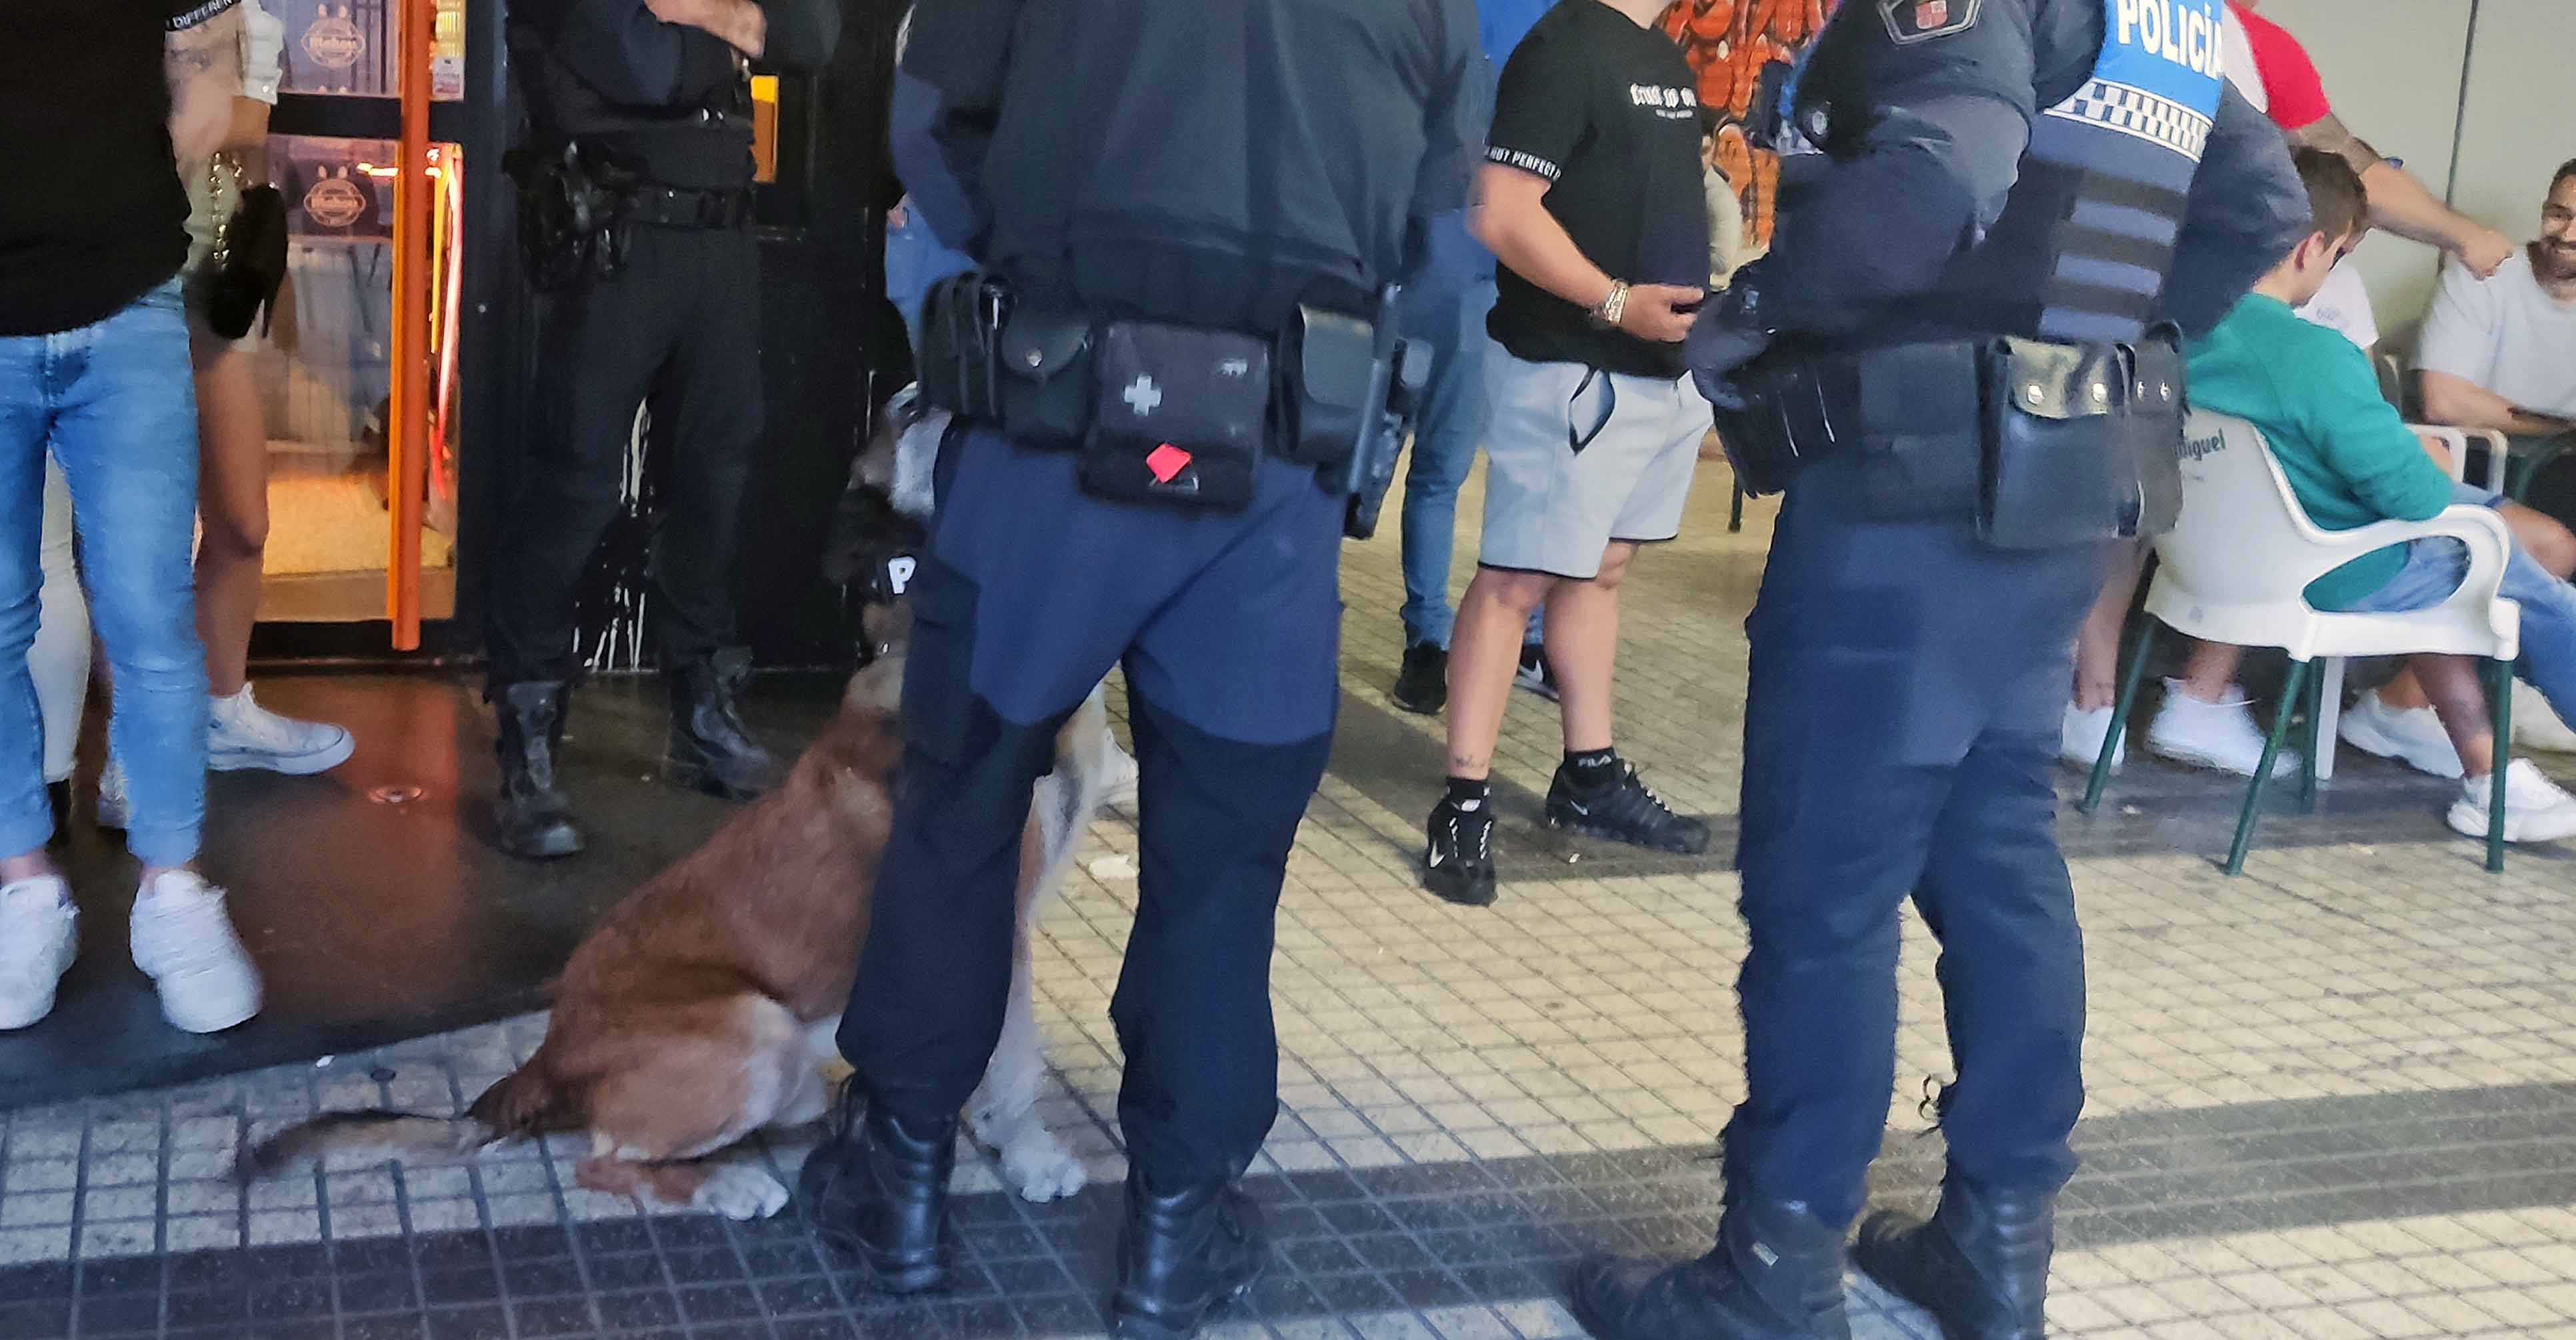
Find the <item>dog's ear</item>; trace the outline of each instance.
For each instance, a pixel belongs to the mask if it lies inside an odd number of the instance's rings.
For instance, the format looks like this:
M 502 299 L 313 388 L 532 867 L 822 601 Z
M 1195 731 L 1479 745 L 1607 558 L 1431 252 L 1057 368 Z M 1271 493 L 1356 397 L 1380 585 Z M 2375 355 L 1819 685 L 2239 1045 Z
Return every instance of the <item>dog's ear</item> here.
M 896 479 L 898 443 L 903 434 L 919 421 L 922 412 L 917 385 L 907 385 L 891 398 L 881 412 L 874 431 L 870 434 L 854 463 L 850 484 L 872 487 L 882 493 L 891 493 Z
M 899 649 L 876 658 L 854 674 L 845 690 L 843 705 L 845 710 L 894 714 L 900 706 L 905 659 L 904 653 Z

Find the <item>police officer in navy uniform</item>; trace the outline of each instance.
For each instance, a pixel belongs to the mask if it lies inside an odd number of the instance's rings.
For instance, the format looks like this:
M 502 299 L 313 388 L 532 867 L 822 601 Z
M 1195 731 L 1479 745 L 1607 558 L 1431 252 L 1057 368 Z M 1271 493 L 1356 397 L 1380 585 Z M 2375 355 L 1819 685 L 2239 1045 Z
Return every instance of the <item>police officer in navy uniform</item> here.
M 1864 1173 L 1881 1144 L 1892 1084 L 1900 905 L 1911 895 L 1935 937 L 1956 1079 L 1938 1100 L 1950 1167 L 1929 1222 L 1881 1212 L 1863 1225 L 1852 1254 L 1869 1277 L 1934 1314 L 1947 1340 L 2040 1340 L 2055 1194 L 2075 1168 L 2067 1141 L 2082 1104 L 2083 967 L 2070 876 L 2053 840 L 2053 753 L 2077 624 L 2098 586 L 2109 542 L 2169 527 L 2179 488 L 2180 368 L 2174 335 L 2212 324 L 2303 228 L 2307 210 L 2279 137 L 2220 77 L 2221 0 L 1845 0 L 1809 54 L 1786 131 L 1780 221 L 1771 252 L 1694 331 L 1693 365 L 1740 471 L 1757 490 L 1787 489 L 1754 614 L 1739 862 L 1751 947 L 1740 974 L 1749 1092 L 1724 1135 L 1724 1207 L 1714 1250 L 1678 1267 L 1603 1258 L 1579 1271 L 1575 1301 L 1600 1340 L 1844 1338 L 1845 1231 L 1865 1206 Z
M 865 1187 L 852 1227 L 881 1288 L 935 1289 L 946 1276 L 939 1235 L 960 1110 L 987 1068 L 1011 985 L 1015 887 L 1034 780 L 1051 762 L 1057 730 L 1112 666 L 1124 666 L 1140 778 L 1138 911 L 1111 1011 L 1126 1063 L 1118 1111 L 1130 1169 L 1116 1318 L 1121 1336 L 1180 1337 L 1247 1285 L 1267 1249 L 1236 1185 L 1275 1119 L 1277 1049 L 1268 987 L 1274 916 L 1294 835 L 1324 768 L 1336 705 L 1337 569 L 1347 505 L 1324 416 L 1280 399 L 1344 362 L 1287 333 L 1377 332 L 1383 286 L 1407 273 L 1432 218 L 1461 206 L 1480 142 L 1476 12 L 1470 0 L 1231 0 L 1105 5 L 1069 0 L 947 0 L 917 9 L 896 92 L 896 162 L 917 211 L 984 271 L 934 292 L 924 329 L 924 395 L 936 401 L 949 371 L 1003 372 L 1046 409 L 964 407 L 938 458 L 934 533 L 914 575 L 902 714 L 906 744 L 868 938 L 838 1042 L 857 1073 L 844 1098 L 866 1116 L 815 1157 Z M 1010 313 L 992 330 L 986 294 Z
M 743 491 L 762 423 L 757 242 L 751 230 L 753 116 L 748 64 L 795 72 L 820 68 L 839 37 L 840 0 L 515 0 L 507 28 L 533 131 L 512 161 L 523 190 L 522 237 L 540 291 L 535 382 L 524 455 L 497 534 L 486 626 L 502 776 L 494 814 L 502 847 L 525 858 L 555 858 L 579 851 L 584 840 L 553 774 L 578 661 L 575 645 L 575 592 L 617 511 L 638 407 L 648 398 L 673 458 L 651 562 L 651 611 L 670 692 L 671 725 L 663 775 L 686 787 L 739 800 L 769 787 L 778 765 L 744 730 L 735 701 L 749 661 L 734 639 L 733 575 Z

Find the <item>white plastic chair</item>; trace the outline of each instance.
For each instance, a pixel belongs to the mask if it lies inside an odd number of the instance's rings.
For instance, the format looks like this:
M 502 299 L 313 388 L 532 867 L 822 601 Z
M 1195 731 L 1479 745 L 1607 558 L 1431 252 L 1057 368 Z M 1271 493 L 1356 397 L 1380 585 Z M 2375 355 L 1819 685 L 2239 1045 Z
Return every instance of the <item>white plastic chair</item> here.
M 2314 802 L 2324 677 L 2309 673 L 2319 658 L 2447 653 L 2487 658 L 2499 672 L 2488 688 L 2496 720 L 2487 865 L 2502 870 L 2504 793 L 2510 742 L 2511 665 L 2519 654 L 2519 604 L 2498 595 L 2512 541 L 2501 517 L 2483 507 L 2455 506 L 2426 522 L 2384 521 L 2345 531 L 2321 530 L 2306 516 L 2259 430 L 2240 419 L 2195 410 L 2186 421 L 2182 506 L 2176 528 L 2156 541 L 2159 565 L 2145 604 L 2147 614 L 2189 637 L 2241 646 L 2282 648 L 2291 658 L 2290 671 L 2260 763 L 2255 769 L 2225 867 L 2230 876 L 2241 872 L 2264 790 L 2303 689 L 2308 690 L 2308 753 L 2302 796 Z M 2302 592 L 2318 577 L 2372 550 L 2429 536 L 2457 538 L 2468 547 L 2469 571 L 2460 588 L 2439 605 L 2420 611 L 2380 614 L 2319 611 L 2308 605 Z M 2153 621 L 2143 624 L 2081 810 L 2098 807 L 2118 737 L 2132 710 L 2152 643 Z
M 2339 719 L 2347 662 L 2345 657 L 2325 657 L 2316 668 L 2323 681 L 2316 695 L 2321 705 L 2321 715 L 2309 744 L 2309 760 L 2319 782 L 2331 781 L 2335 773 Z M 2469 443 L 2474 440 L 2491 442 L 2484 487 L 2501 492 L 2502 488 L 2503 435 L 2491 431 L 2409 423 L 2408 428 L 2420 436 L 2435 438 L 2444 444 L 2448 472 L 2455 483 L 2465 482 Z

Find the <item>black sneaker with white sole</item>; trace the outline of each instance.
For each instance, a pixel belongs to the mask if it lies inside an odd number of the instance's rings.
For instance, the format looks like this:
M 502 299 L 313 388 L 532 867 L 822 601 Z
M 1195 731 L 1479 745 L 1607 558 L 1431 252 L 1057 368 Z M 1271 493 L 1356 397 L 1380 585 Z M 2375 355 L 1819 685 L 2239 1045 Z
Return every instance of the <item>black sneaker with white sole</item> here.
M 1705 851 L 1710 841 L 1710 828 L 1705 819 L 1678 815 L 1639 780 L 1634 765 L 1619 763 L 1614 780 L 1592 787 L 1582 787 L 1573 780 L 1571 765 L 1559 768 L 1545 801 L 1545 817 L 1552 826 L 1607 840 L 1675 854 L 1698 855 Z
M 1467 906 L 1489 906 L 1496 900 L 1496 878 L 1492 852 L 1494 816 L 1490 799 L 1472 802 L 1472 809 L 1445 797 L 1434 809 L 1427 824 L 1428 841 L 1423 868 L 1423 886 L 1449 902 Z
M 1407 645 L 1391 694 L 1392 701 L 1402 710 L 1421 715 L 1437 714 L 1445 708 L 1447 693 L 1445 681 L 1447 650 L 1433 642 L 1417 642 Z
M 1532 692 L 1551 702 L 1559 700 L 1559 689 L 1552 666 L 1548 664 L 1542 643 L 1524 643 L 1514 682 L 1516 687 Z

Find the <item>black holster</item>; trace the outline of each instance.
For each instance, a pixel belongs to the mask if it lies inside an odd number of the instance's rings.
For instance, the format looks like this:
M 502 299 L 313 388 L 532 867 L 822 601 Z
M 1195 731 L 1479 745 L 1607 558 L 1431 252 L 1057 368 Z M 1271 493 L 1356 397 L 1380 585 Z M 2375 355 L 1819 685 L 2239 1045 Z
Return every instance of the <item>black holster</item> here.
M 641 176 L 595 147 L 572 139 L 514 149 L 505 156 L 504 168 L 518 186 L 518 237 L 532 287 L 541 292 L 559 291 L 588 280 L 613 278 L 625 268 L 629 251 L 630 207 L 643 185 Z
M 1868 518 L 1893 521 L 1973 519 L 1981 539 L 1997 548 L 2047 548 L 2159 534 L 2171 529 L 2179 509 L 2184 386 L 2178 332 L 2162 326 L 2134 344 L 2062 343 L 2006 337 L 1822 353 L 1779 345 L 1739 371 L 1732 382 L 1743 405 L 1716 407 L 1716 428 L 1748 493 L 1777 492 L 1820 460 L 1848 457 Z

